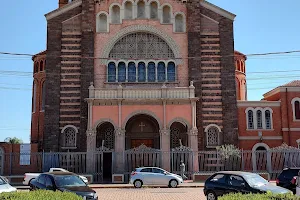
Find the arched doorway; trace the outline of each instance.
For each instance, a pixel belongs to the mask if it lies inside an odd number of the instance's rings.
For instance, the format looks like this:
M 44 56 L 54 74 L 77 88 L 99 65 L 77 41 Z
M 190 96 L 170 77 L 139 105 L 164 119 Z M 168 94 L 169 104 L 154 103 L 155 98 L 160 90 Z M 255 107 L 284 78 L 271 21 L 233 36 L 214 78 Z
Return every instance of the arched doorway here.
M 105 122 L 101 124 L 96 128 L 96 150 L 98 151 L 96 154 L 96 171 L 100 173 L 101 172 L 102 174 L 102 178 L 101 176 L 103 182 L 111 182 L 112 178 L 112 160 L 113 162 L 112 155 L 113 157 L 112 152 L 115 148 L 115 129 L 113 125 L 109 122 Z M 101 177 L 97 177 L 98 179 Z
M 160 142 L 159 125 L 156 119 L 155 119 L 151 116 L 144 114 L 138 114 L 129 119 L 127 123 L 125 128 L 126 132 L 125 137 L 125 148 L 127 149 L 131 149 L 136 148 L 142 145 L 143 144 L 148 147 L 156 149 L 160 149 Z
M 187 126 L 186 126 L 179 122 L 173 122 L 170 128 L 170 148 L 173 149 L 180 146 L 180 145 L 187 146 L 188 146 L 188 139 L 187 130 Z
M 253 170 L 256 171 L 267 171 L 268 169 L 268 163 L 271 163 L 271 159 L 270 155 L 268 151 L 270 149 L 268 145 L 264 143 L 257 143 L 253 146 L 252 150 L 252 154 Z

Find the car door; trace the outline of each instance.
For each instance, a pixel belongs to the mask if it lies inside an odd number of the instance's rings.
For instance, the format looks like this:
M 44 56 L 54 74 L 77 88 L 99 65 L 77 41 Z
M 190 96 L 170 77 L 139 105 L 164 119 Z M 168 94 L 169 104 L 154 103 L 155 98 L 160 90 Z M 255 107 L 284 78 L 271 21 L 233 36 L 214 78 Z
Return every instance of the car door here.
M 45 188 L 46 190 L 50 190 L 54 191 L 55 189 L 54 185 L 50 176 L 46 175 L 45 180 Z
M 142 180 L 144 185 L 152 185 L 153 183 L 153 177 L 152 168 L 143 168 L 140 172 L 140 176 Z
M 42 174 L 38 177 L 36 187 L 36 189 L 45 189 L 45 187 L 46 175 Z
M 225 194 L 229 192 L 228 189 L 227 180 L 228 176 L 225 174 L 216 174 L 215 176 L 210 179 L 210 183 L 209 184 L 212 190 L 215 192 L 217 196 L 220 196 Z
M 244 193 L 242 194 L 248 193 L 250 192 L 249 187 L 247 183 L 242 176 L 234 175 L 229 175 L 228 180 L 227 178 L 228 184 L 228 192 L 231 193 Z
M 152 180 L 154 185 L 168 185 L 169 181 L 172 178 L 166 174 L 164 170 L 157 168 L 152 168 L 153 175 L 152 176 Z

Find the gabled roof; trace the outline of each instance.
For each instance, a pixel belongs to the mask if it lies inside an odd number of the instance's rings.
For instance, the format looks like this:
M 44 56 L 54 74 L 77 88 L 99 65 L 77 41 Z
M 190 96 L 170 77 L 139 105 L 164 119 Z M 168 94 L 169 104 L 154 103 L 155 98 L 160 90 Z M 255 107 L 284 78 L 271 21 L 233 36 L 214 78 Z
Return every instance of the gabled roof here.
M 268 92 L 263 95 L 265 99 L 266 98 L 272 96 L 277 93 L 281 91 L 284 91 L 286 87 L 287 88 L 291 88 L 293 90 L 292 88 L 296 88 L 296 92 L 297 91 L 299 90 L 300 92 L 300 80 L 294 80 L 288 83 L 277 87 Z
M 40 55 L 45 55 L 47 51 L 48 50 L 44 50 L 32 56 L 32 60 L 36 59 L 34 58 Z
M 46 20 L 49 20 L 62 14 L 79 6 L 82 4 L 82 0 L 75 0 L 67 4 L 66 5 L 52 11 L 46 14 L 45 13 Z
M 235 19 L 236 15 L 221 8 L 205 0 L 200 0 L 200 5 L 216 13 L 229 19 L 233 21 Z

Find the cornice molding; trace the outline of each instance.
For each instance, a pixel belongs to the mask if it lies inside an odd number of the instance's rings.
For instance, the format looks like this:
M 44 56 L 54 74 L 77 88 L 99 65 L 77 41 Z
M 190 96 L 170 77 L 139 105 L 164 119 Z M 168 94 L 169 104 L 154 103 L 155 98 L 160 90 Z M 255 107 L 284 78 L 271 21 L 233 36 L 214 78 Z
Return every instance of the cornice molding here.
M 258 136 L 239 136 L 239 138 L 238 136 L 239 140 L 260 140 L 261 138 Z M 281 136 L 263 136 L 262 135 L 262 140 L 281 140 L 284 138 Z
M 237 104 L 237 106 L 240 107 L 246 107 L 250 106 L 254 107 L 258 106 L 265 107 L 280 107 L 280 103 L 282 102 L 278 101 L 239 101 L 238 99 Z
M 82 4 L 82 0 L 76 0 L 62 7 L 50 12 L 46 14 L 45 15 L 47 21 L 62 14 L 79 6 Z
M 205 8 L 206 8 L 212 11 L 229 19 L 233 21 L 235 19 L 236 15 L 221 8 L 213 4 L 206 1 L 201 1 L 200 4 L 202 6 Z

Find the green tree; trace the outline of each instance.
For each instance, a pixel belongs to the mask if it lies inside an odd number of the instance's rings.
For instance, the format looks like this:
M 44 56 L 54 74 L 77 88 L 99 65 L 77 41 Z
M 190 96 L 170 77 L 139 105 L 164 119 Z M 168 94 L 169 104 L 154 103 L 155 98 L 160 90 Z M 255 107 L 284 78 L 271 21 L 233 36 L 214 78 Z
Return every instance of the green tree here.
M 11 139 L 11 137 L 7 137 L 7 139 L 6 137 L 4 141 L 10 144 L 21 144 L 24 142 L 22 140 L 16 137 L 12 137 Z

